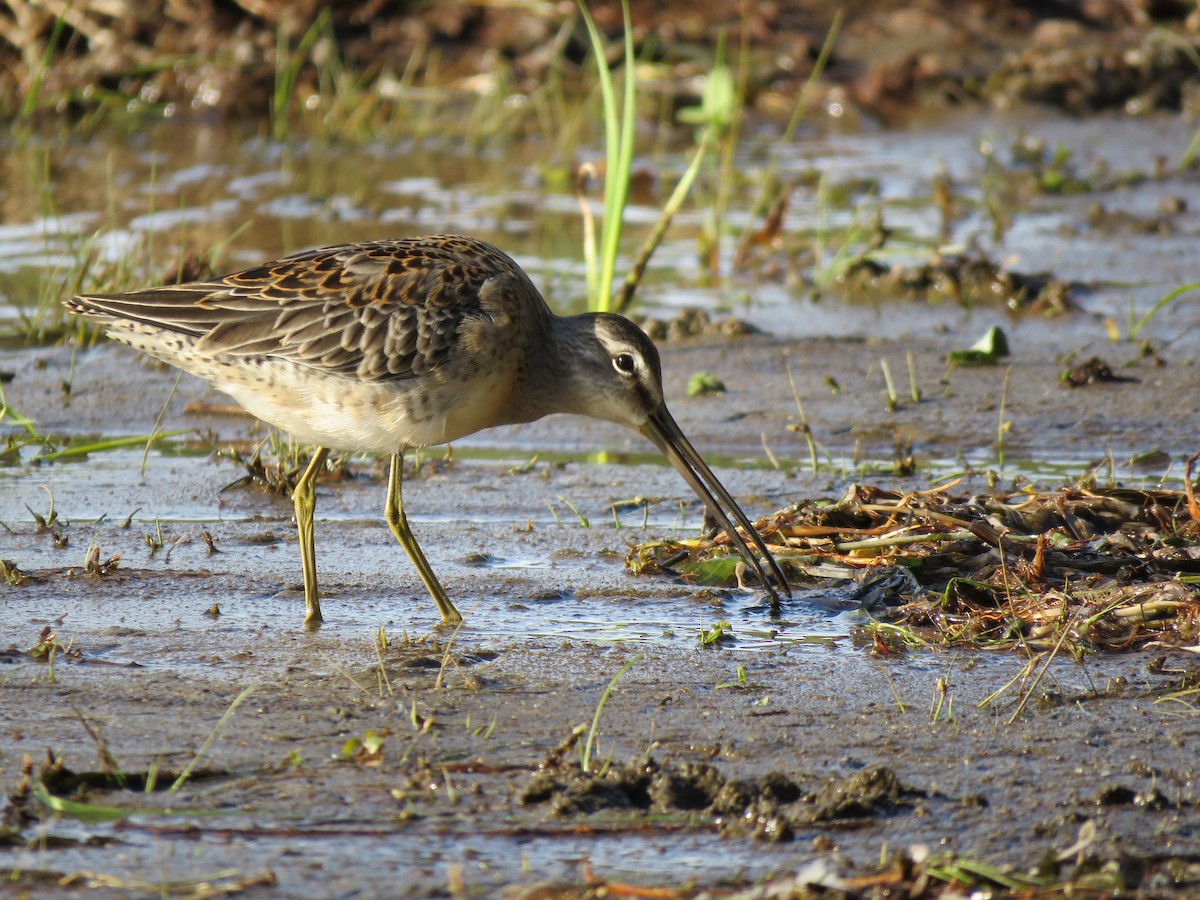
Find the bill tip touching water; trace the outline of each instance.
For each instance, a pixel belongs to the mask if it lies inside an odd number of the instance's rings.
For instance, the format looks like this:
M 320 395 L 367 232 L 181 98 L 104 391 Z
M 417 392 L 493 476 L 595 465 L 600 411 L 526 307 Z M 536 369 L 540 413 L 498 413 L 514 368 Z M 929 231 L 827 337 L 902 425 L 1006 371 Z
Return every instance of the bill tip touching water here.
M 392 458 L 384 516 L 437 605 L 444 623 L 461 619 L 409 528 L 402 505 L 402 465 L 404 450 L 449 442 L 488 427 L 532 421 L 554 413 L 576 413 L 623 424 L 641 432 L 665 455 L 709 510 L 777 606 L 780 590 L 791 595 L 784 573 L 751 522 L 680 429 L 665 404 L 659 355 L 652 341 L 630 320 L 611 314 L 554 315 L 528 277 L 510 257 L 488 243 L 456 234 L 392 241 L 375 241 L 311 250 L 211 280 L 110 295 L 84 295 L 64 301 L 69 311 L 98 320 L 112 338 L 211 382 L 260 419 L 318 448 L 296 486 L 293 499 L 299 534 L 308 624 L 321 623 L 313 531 L 316 480 L 331 450 L 388 454 Z

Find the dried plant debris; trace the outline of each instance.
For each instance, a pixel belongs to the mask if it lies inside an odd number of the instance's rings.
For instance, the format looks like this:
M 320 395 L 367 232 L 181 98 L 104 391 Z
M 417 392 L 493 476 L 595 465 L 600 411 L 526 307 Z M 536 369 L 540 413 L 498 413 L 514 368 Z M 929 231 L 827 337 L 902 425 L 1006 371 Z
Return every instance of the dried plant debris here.
M 277 496 L 291 497 L 297 482 L 308 464 L 308 459 L 297 444 L 276 449 L 271 460 L 264 460 L 260 449 L 249 457 L 244 457 L 237 448 L 220 449 L 217 456 L 231 459 L 243 468 L 245 473 L 242 477 L 224 487 L 222 491 L 236 488 L 257 487 Z M 352 476 L 347 467 L 347 456 L 340 455 L 328 461 L 321 478 L 331 480 L 342 480 Z
M 1136 378 L 1116 374 L 1108 363 L 1100 357 L 1092 356 L 1082 362 L 1073 365 L 1062 373 L 1061 380 L 1067 387 L 1081 387 L 1098 383 L 1117 382 L 1136 382 Z
M 869 898 L 888 897 L 937 898 L 988 897 L 1032 897 L 1191 896 L 1200 880 L 1200 863 L 1188 856 L 1138 856 L 1102 840 L 1092 819 L 1080 826 L 1077 840 L 1070 846 L 1047 854 L 1036 866 L 1024 869 L 996 865 L 969 853 L 935 852 L 923 844 L 881 856 L 877 867 L 847 865 L 831 852 L 816 852 L 803 864 L 750 885 L 713 888 L 685 882 L 664 886 L 630 884 L 606 879 L 584 859 L 583 877 L 590 890 L 582 894 L 570 888 L 513 895 L 523 897 L 651 897 L 666 900 L 695 900 L 721 897 L 730 900 L 773 900 L 777 898 Z M 814 850 L 826 850 L 824 841 L 814 841 Z
M 1084 483 L 1047 492 L 1019 490 L 989 495 L 954 496 L 953 484 L 934 490 L 900 493 L 867 486 L 851 486 L 838 502 L 805 502 L 760 521 L 757 526 L 792 583 L 854 583 L 844 593 L 842 608 L 865 610 L 874 625 L 881 621 L 904 630 L 904 645 L 965 644 L 994 648 L 1059 649 L 1076 653 L 1128 650 L 1156 646 L 1200 649 L 1200 508 L 1185 491 L 1100 487 Z M 636 573 L 662 571 L 707 584 L 735 585 L 744 573 L 724 534 L 709 540 L 653 542 L 635 547 L 626 563 Z
M 0 559 L 0 583 L 11 585 L 19 585 L 24 584 L 30 580 L 30 574 L 20 569 L 14 561 L 6 559 Z

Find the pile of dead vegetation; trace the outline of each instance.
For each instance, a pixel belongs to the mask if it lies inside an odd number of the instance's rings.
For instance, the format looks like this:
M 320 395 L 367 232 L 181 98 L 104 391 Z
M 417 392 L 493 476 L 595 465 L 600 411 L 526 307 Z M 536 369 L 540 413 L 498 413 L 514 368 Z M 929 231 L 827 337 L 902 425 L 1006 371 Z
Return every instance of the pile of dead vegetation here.
M 963 644 L 1000 649 L 1021 648 L 1081 653 L 1138 649 L 1154 646 L 1196 648 L 1200 641 L 1200 510 L 1192 491 L 1106 487 L 1083 483 L 1050 491 L 1027 489 L 973 496 L 953 495 L 954 483 L 932 490 L 905 493 L 854 485 L 837 502 L 807 501 L 762 520 L 758 527 L 794 586 L 853 584 L 844 594 L 841 608 L 866 610 L 873 622 L 888 622 L 887 630 L 869 629 L 875 643 L 890 637 L 903 644 Z M 745 571 L 722 533 L 708 540 L 653 542 L 634 548 L 626 562 L 635 572 L 662 571 L 709 584 L 735 585 Z

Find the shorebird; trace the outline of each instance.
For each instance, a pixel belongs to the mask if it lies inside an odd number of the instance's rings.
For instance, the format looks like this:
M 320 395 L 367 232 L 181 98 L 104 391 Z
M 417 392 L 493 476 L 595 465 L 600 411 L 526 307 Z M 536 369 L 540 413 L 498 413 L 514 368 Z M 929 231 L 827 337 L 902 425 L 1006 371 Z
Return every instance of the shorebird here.
M 308 251 L 215 279 L 113 295 L 81 295 L 63 302 L 71 312 L 99 320 L 110 337 L 207 380 L 260 419 L 318 448 L 294 489 L 293 500 L 301 553 L 307 624 L 322 623 L 314 547 L 315 483 L 330 450 L 390 454 L 385 519 L 436 603 L 444 624 L 462 621 L 408 526 L 402 503 L 402 467 L 405 450 L 450 442 L 491 426 L 532 421 L 553 413 L 576 413 L 631 426 L 656 445 L 705 504 L 777 605 L 780 599 L 763 562 L 781 590 L 791 593 L 780 567 L 747 517 L 679 428 L 664 402 L 659 356 L 651 340 L 631 321 L 613 314 L 555 315 L 516 261 L 492 245 L 466 236 L 439 235 L 401 240 L 355 243 Z M 752 551 L 729 517 L 742 527 L 763 561 Z

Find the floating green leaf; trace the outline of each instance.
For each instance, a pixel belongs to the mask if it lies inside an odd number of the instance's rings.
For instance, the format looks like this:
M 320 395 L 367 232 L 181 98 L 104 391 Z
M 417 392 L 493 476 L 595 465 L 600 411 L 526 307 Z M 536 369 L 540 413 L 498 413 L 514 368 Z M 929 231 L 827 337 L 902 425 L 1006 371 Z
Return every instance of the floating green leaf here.
M 715 622 L 710 628 L 702 629 L 699 635 L 701 646 L 705 648 L 711 648 L 733 639 L 733 629 L 730 623 L 724 620 Z
M 725 383 L 709 372 L 705 371 L 694 374 L 689 380 L 687 390 L 688 397 L 693 397 L 706 394 L 723 393 L 727 391 Z
M 1003 330 L 997 326 L 993 326 L 986 332 L 984 336 L 969 349 L 951 351 L 947 358 L 949 363 L 953 365 L 972 366 L 995 365 L 1001 359 L 1008 356 L 1010 352 L 1006 336 Z
M 705 585 L 735 586 L 737 582 L 737 568 L 741 562 L 740 556 L 730 555 L 684 563 L 677 568 L 679 572 L 689 577 L 691 581 Z

